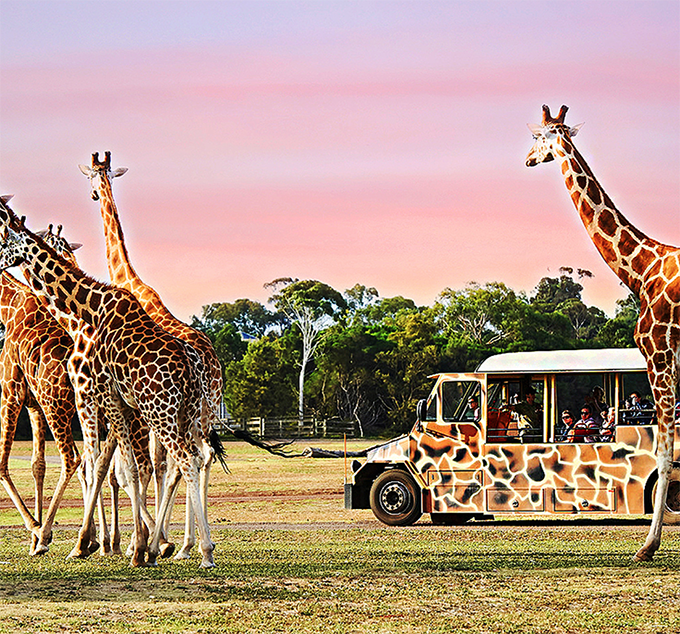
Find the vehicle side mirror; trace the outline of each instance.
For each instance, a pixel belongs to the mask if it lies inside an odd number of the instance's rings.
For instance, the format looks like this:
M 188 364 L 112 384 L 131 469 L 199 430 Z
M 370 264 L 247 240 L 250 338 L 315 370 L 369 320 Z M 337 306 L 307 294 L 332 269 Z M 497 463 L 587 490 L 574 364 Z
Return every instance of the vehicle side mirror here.
M 418 422 L 424 422 L 427 417 L 427 399 L 420 399 L 417 404 L 416 413 Z

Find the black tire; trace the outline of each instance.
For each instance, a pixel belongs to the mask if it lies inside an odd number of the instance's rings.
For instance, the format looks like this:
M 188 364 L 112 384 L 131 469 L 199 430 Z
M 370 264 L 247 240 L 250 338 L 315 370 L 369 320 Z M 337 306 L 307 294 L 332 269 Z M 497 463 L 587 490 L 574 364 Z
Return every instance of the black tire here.
M 669 483 L 663 517 L 664 524 L 669 525 L 675 525 L 680 524 L 680 463 L 674 462 L 669 478 Z M 654 504 L 658 479 L 652 488 L 651 497 L 651 503 Z
M 374 514 L 381 522 L 393 526 L 404 526 L 414 524 L 422 515 L 421 504 L 421 493 L 419 488 L 412 477 L 404 471 L 393 469 L 384 472 L 375 479 L 370 491 L 370 506 Z
M 457 513 L 430 513 L 432 524 L 437 525 L 445 525 L 450 526 L 457 525 L 461 525 L 467 522 L 473 518 L 475 514 Z

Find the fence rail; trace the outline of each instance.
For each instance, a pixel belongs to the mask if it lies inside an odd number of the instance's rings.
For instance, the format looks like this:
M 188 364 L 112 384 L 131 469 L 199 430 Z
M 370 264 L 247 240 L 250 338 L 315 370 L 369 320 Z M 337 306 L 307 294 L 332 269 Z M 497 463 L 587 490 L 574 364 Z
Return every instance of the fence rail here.
M 221 420 L 225 431 L 227 426 L 244 429 L 252 435 L 262 438 L 325 438 L 349 436 L 354 437 L 358 435 L 357 425 L 352 421 L 342 421 L 338 419 L 319 419 L 312 417 L 306 417 L 301 421 L 296 417 L 288 418 L 252 418 L 244 422 L 225 418 Z

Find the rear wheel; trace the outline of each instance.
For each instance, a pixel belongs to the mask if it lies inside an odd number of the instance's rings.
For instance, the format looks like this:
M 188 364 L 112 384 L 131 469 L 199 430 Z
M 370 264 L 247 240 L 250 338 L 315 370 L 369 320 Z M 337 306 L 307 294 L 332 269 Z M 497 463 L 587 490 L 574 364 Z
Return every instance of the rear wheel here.
M 384 472 L 375 479 L 370 491 L 370 506 L 375 516 L 385 524 L 396 526 L 410 525 L 416 522 L 422 514 L 421 507 L 420 490 L 412 477 L 404 471 L 393 469 Z
M 669 478 L 669 482 L 663 517 L 664 524 L 671 525 L 680 524 L 680 464 L 674 462 Z M 653 487 L 651 500 L 653 505 L 656 495 L 657 482 Z

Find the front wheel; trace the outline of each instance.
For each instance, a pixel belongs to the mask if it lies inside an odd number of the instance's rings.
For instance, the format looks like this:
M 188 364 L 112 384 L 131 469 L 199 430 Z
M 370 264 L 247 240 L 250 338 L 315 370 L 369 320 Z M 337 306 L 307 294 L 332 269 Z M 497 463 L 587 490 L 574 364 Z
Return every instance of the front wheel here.
M 664 524 L 669 525 L 675 525 L 680 524 L 680 464 L 674 463 L 669 477 L 669 481 L 663 517 Z M 658 480 L 653 487 L 651 500 L 654 504 Z
M 410 525 L 416 522 L 422 514 L 420 495 L 420 490 L 413 478 L 407 473 L 400 470 L 393 469 L 384 472 L 375 479 L 370 491 L 370 506 L 375 516 L 383 523 L 394 526 L 403 526 Z

